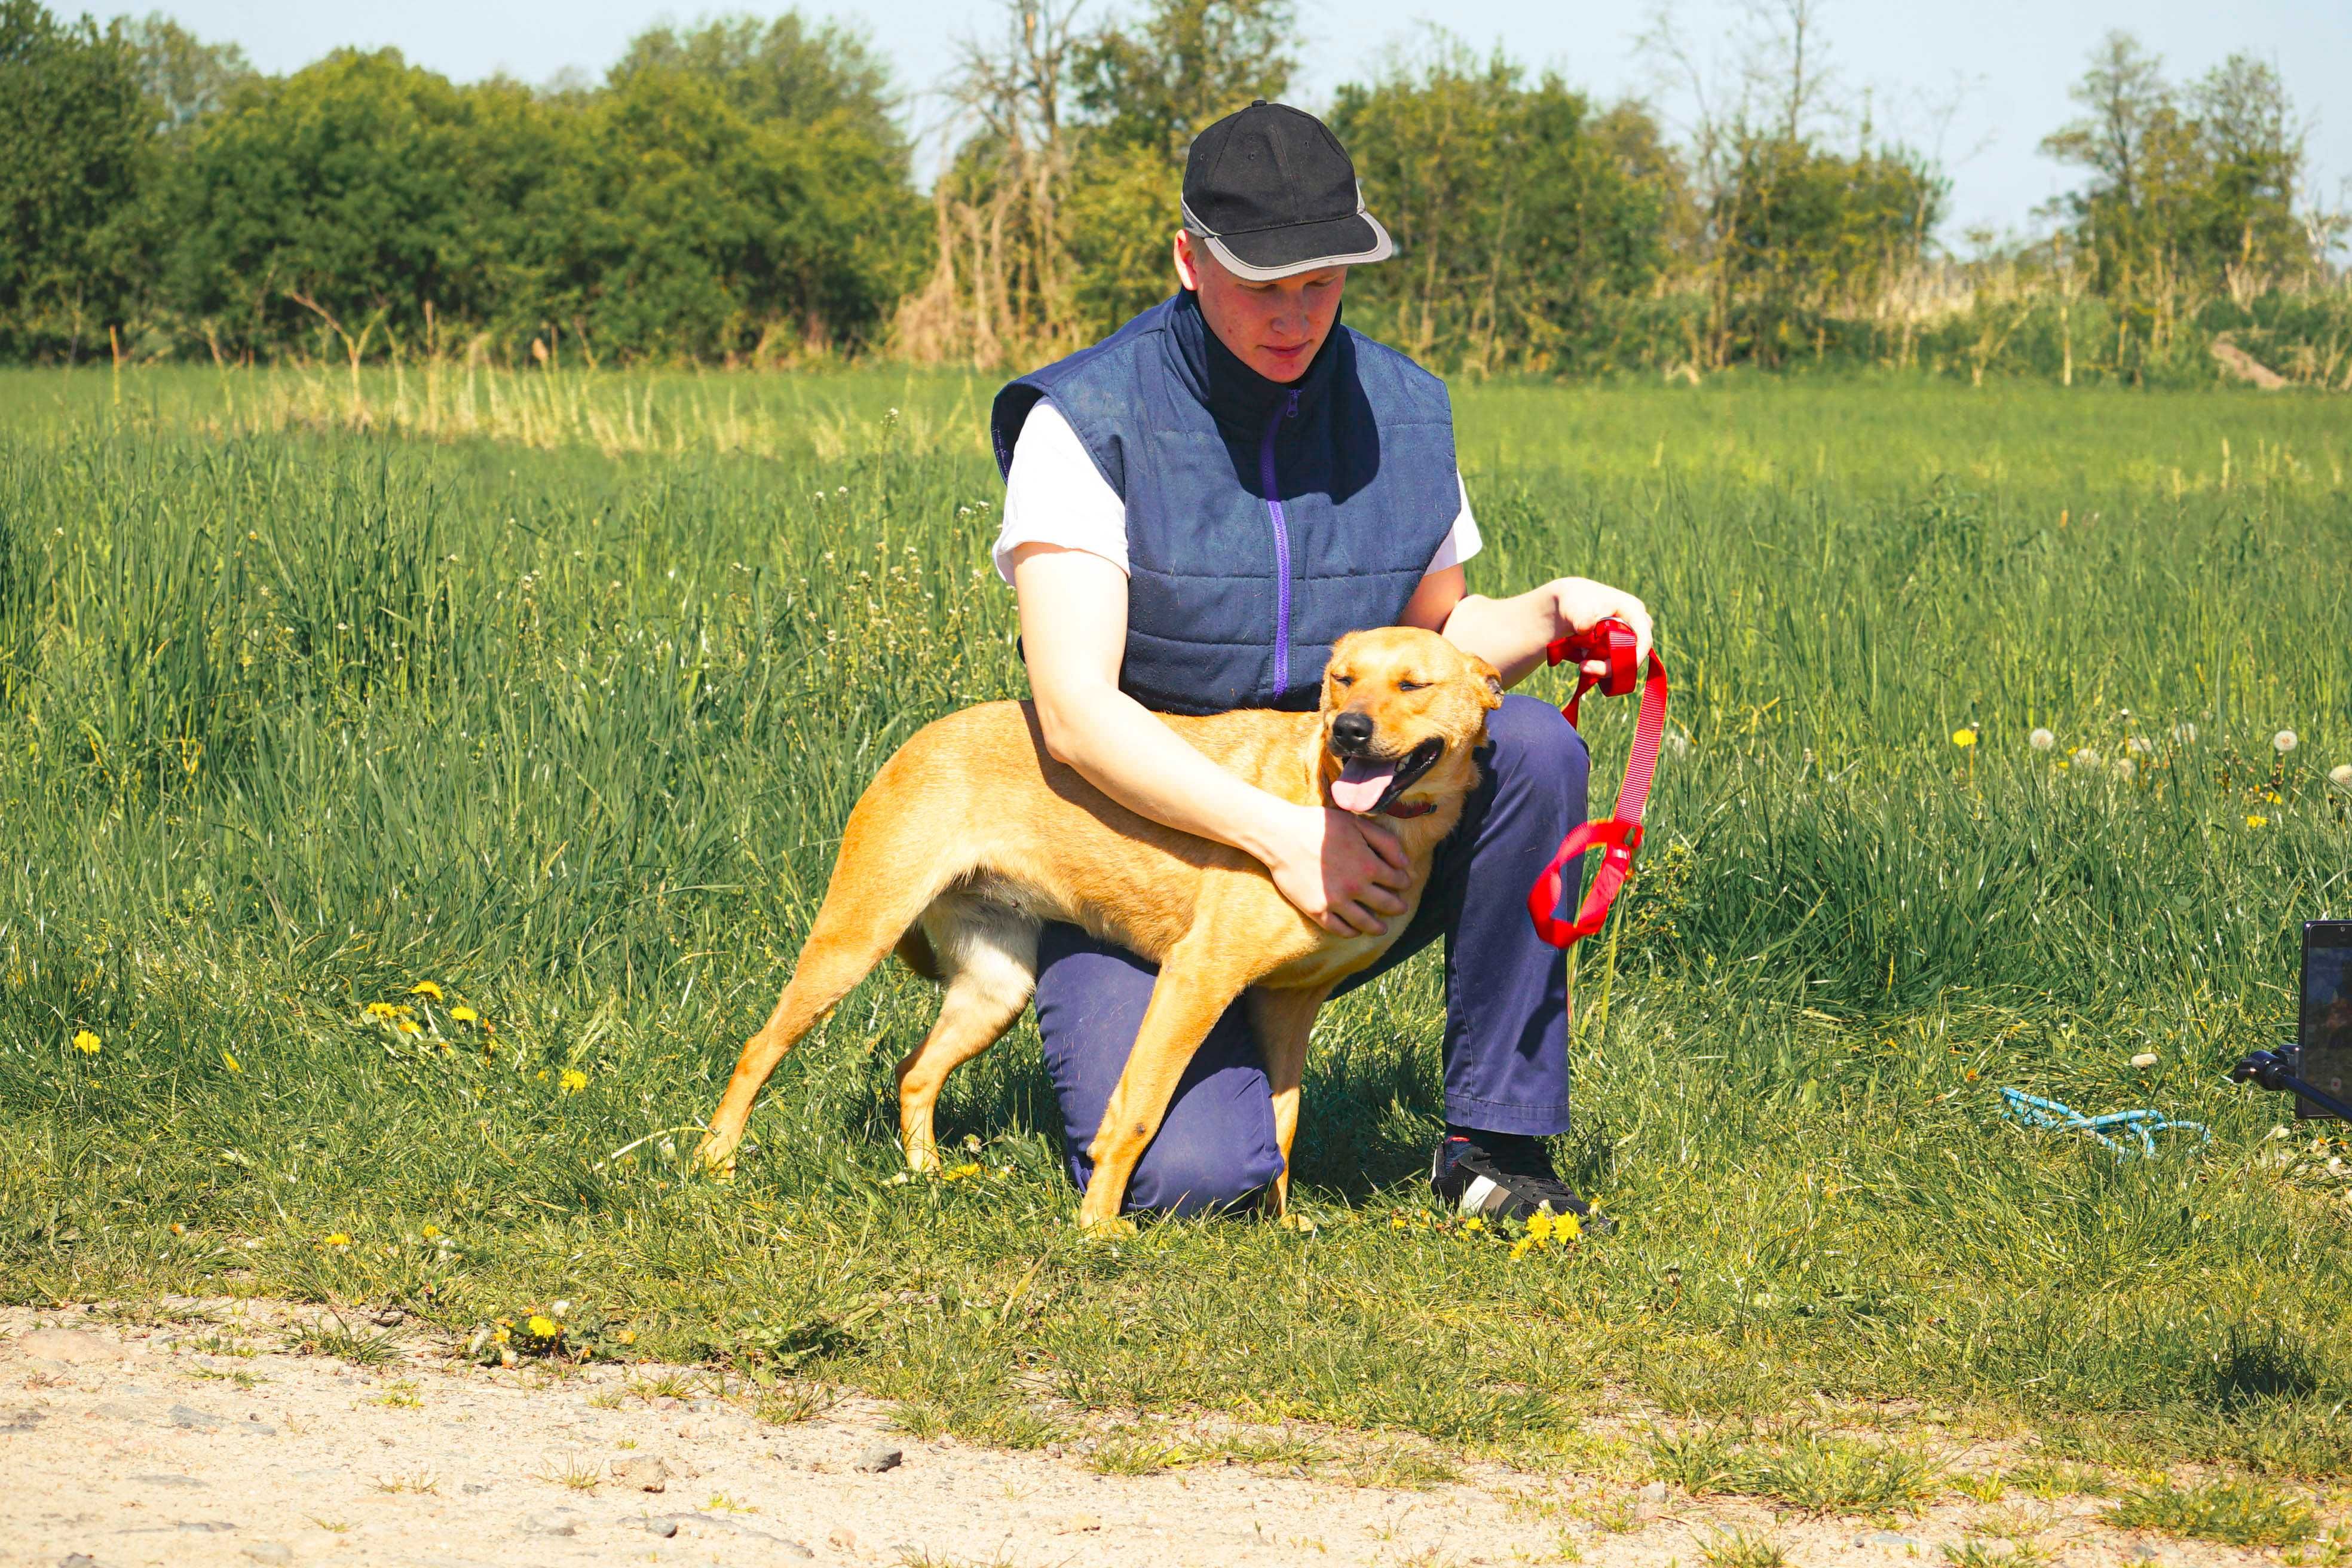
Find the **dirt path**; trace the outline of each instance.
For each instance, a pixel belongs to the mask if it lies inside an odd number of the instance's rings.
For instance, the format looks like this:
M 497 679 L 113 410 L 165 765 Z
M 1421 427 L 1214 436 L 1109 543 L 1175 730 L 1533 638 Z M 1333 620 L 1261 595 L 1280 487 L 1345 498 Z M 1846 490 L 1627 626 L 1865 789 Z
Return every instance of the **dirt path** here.
M 1971 1505 L 1954 1499 L 1905 1522 L 1781 1517 L 1750 1502 L 1689 1499 L 1582 1478 L 1527 1478 L 1496 1468 L 1430 1490 L 1392 1490 L 1224 1465 L 1141 1477 L 1095 1474 L 1083 1453 L 1007 1453 L 894 1434 L 882 1407 L 852 1402 L 793 1426 L 761 1423 L 738 1402 L 627 1395 L 649 1369 L 585 1369 L 567 1378 L 467 1368 L 419 1335 L 404 1362 L 371 1369 L 282 1352 L 296 1308 L 225 1301 L 164 1303 L 163 1327 L 131 1327 L 103 1312 L 0 1310 L 0 1563 L 89 1568 L 319 1563 L 503 1568 L 597 1563 L 1067 1565 L 1457 1564 L 1570 1562 L 1696 1566 L 1729 1530 L 1778 1543 L 1798 1568 L 1944 1562 L 1943 1544 L 2025 1538 L 2048 1559 L 2084 1567 L 2154 1557 L 2197 1565 L 2261 1562 L 2262 1553 L 2136 1539 L 2095 1526 L 2092 1502 Z

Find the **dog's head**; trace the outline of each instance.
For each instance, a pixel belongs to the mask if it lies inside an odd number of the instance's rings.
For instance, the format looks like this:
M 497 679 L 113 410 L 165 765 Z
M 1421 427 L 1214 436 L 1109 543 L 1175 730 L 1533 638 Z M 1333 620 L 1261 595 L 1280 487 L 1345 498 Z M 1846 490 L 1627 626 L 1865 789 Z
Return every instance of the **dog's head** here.
M 1465 795 L 1478 779 L 1473 753 L 1485 739 L 1486 715 L 1501 702 L 1502 686 L 1494 666 L 1431 632 L 1408 627 L 1388 627 L 1352 633 L 1337 643 L 1326 667 L 1320 707 L 1323 733 L 1322 776 L 1333 805 L 1358 814 L 1421 815 L 1446 796 Z

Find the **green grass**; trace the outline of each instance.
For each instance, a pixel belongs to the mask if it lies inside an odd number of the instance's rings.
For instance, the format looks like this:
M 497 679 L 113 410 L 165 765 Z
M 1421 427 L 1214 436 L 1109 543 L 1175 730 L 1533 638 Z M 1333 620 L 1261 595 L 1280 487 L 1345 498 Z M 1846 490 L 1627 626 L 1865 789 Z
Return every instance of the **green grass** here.
M 2348 802 L 2326 773 L 2352 756 L 2343 405 L 2325 400 L 1854 384 L 1463 388 L 1463 448 L 1489 546 L 1473 579 L 1496 591 L 1580 570 L 1640 589 L 1660 614 L 1682 747 L 1663 766 L 1643 873 L 1580 971 L 1576 1127 L 1556 1153 L 1624 1223 L 1606 1242 L 1509 1260 L 1507 1238 L 1407 1224 L 1440 1115 L 1438 969 L 1425 959 L 1331 1009 L 1318 1027 L 1297 1163 L 1315 1237 L 1233 1220 L 1158 1225 L 1108 1247 L 1074 1234 L 1048 1086 L 1026 1026 L 950 1084 L 942 1133 L 983 1146 L 982 1179 L 898 1182 L 888 1065 L 929 1020 L 933 994 L 895 966 L 862 987 L 776 1076 L 733 1186 L 693 1180 L 680 1160 L 806 930 L 847 807 L 887 752 L 931 716 L 1019 689 L 1009 597 L 984 569 L 998 482 L 971 427 L 986 394 L 961 377 L 656 378 L 661 441 L 599 443 L 587 412 L 514 441 L 398 439 L 276 415 L 257 381 L 0 375 L 0 1294 L 27 1301 L 227 1289 L 397 1303 L 458 1331 L 567 1299 L 646 1355 L 887 1398 L 944 1429 L 1016 1445 L 1156 1413 L 1313 1424 L 1540 1462 L 1627 1407 L 1718 1442 L 1749 1482 L 1812 1507 L 1895 1507 L 1928 1481 L 1885 1447 L 1791 1424 L 1816 1405 L 1914 1401 L 2038 1433 L 2048 1460 L 2101 1467 L 2209 1459 L 2309 1478 L 2352 1471 L 2346 1184 L 2308 1135 L 2270 1141 L 2284 1102 L 2223 1081 L 2228 1061 L 2290 1028 L 2296 921 L 2345 910 Z M 2143 1162 L 2000 1118 L 2002 1084 L 2096 1111 L 2149 1104 L 2212 1127 Z M 1590 720 L 1605 803 L 1631 721 L 1616 710 Z M 742 439 L 671 439 L 698 416 Z
M 2109 1524 L 2251 1547 L 2292 1545 L 2311 1539 L 2318 1526 L 2311 1507 L 2270 1487 L 2238 1480 L 2223 1479 L 2182 1488 L 2168 1481 L 2128 1491 L 2105 1517 Z
M 1940 1468 L 1916 1448 L 1800 1430 L 1748 1436 L 1710 1428 L 1653 1437 L 1650 1456 L 1660 1478 L 1695 1496 L 1719 1494 L 1766 1496 L 1816 1512 L 1885 1512 L 1916 1506 L 1937 1493 L 1943 1479 Z

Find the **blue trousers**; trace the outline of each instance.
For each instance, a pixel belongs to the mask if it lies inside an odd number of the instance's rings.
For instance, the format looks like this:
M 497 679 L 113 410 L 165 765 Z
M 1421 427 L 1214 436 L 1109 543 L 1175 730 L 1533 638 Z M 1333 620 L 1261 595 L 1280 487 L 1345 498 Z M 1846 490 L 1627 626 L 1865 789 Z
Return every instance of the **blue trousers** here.
M 1586 817 L 1588 759 L 1581 739 L 1557 709 L 1532 698 L 1510 694 L 1489 718 L 1480 786 L 1470 796 L 1460 826 L 1439 848 L 1415 917 L 1378 963 L 1342 984 L 1339 994 L 1399 963 L 1442 936 L 1445 942 L 1447 1016 L 1444 1041 L 1445 1115 L 1449 1122 L 1492 1131 L 1545 1135 L 1569 1127 L 1566 970 L 1563 954 L 1538 941 L 1526 910 L 1528 889 L 1570 829 Z M 1127 1209 L 1186 1214 L 1243 1202 L 1281 1173 L 1267 1076 L 1238 1003 L 1209 1034 L 1181 1081 L 1166 1118 L 1129 1183 Z M 1048 924 L 1042 933 L 1034 1004 L 1045 1058 L 1065 1122 L 1069 1174 L 1083 1191 L 1092 1173 L 1087 1152 L 1138 1033 L 1156 976 L 1157 967 L 1072 925 Z M 1580 893 L 1573 879 L 1564 895 L 1571 907 Z

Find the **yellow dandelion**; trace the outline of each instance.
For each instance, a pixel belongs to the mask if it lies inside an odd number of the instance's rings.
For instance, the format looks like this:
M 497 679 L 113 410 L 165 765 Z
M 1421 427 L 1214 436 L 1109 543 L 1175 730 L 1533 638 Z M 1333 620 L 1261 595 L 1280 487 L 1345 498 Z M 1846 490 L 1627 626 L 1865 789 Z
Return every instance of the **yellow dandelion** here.
M 559 1082 L 560 1093 L 575 1094 L 584 1090 L 588 1081 L 586 1075 L 578 1069 L 567 1068 L 562 1071 Z
M 635 1331 L 630 1329 L 623 1329 L 616 1331 L 614 1336 L 615 1342 L 625 1345 L 630 1345 L 635 1343 L 636 1337 Z
M 352 1243 L 352 1237 L 346 1233 L 337 1232 L 329 1235 L 323 1238 L 322 1245 L 332 1247 L 348 1247 Z
M 1486 1229 L 1486 1223 L 1483 1217 L 1475 1215 L 1464 1221 L 1463 1227 L 1465 1233 L 1475 1233 Z
M 1402 1215 L 1391 1215 L 1390 1221 L 1391 1228 L 1401 1231 L 1407 1228 L 1407 1222 Z
M 437 1226 L 428 1223 L 422 1227 L 421 1235 L 427 1239 L 432 1239 L 444 1234 Z
M 1580 1237 L 1583 1223 L 1580 1217 L 1572 1213 L 1556 1216 L 1553 1232 L 1555 1238 L 1563 1241 L 1572 1241 Z
M 101 1049 L 101 1041 L 97 1034 L 87 1029 L 78 1031 L 73 1037 L 71 1043 L 76 1049 L 86 1055 L 95 1055 Z
M 1509 1259 L 1515 1262 L 1523 1258 L 1531 1248 L 1538 1245 L 1533 1237 L 1528 1237 L 1514 1242 L 1509 1250 Z
M 1528 1220 L 1528 1236 L 1538 1242 L 1549 1240 L 1554 1232 L 1554 1215 L 1548 1210 L 1539 1210 Z
M 225 1066 L 232 1074 L 241 1074 L 242 1070 L 241 1066 L 232 1053 L 223 1047 L 220 1054 Z
M 479 1021 L 479 1015 L 476 1010 L 468 1006 L 459 1005 L 451 1010 L 450 1016 L 454 1021 L 461 1023 L 471 1023 Z
M 977 1163 L 963 1163 L 949 1168 L 943 1173 L 944 1179 L 950 1182 L 964 1180 L 978 1175 L 982 1168 Z
M 417 983 L 411 987 L 409 994 L 424 995 L 436 1001 L 445 1000 L 443 989 L 436 983 L 425 979 Z
M 2264 816 L 2257 814 L 2248 814 L 2245 818 L 2245 826 L 2250 829 L 2258 829 L 2267 826 L 2269 819 Z
M 1956 747 L 1966 749 L 1976 744 L 1978 737 L 1976 731 L 1970 728 L 1960 728 L 1952 732 L 1951 741 Z
M 511 1326 L 502 1321 L 493 1331 L 493 1341 L 502 1345 L 509 1342 L 511 1335 Z
M 422 1033 L 422 1026 L 412 1018 L 404 1016 L 396 1020 L 394 1026 L 398 1032 L 406 1035 L 415 1035 Z
M 528 1332 L 536 1337 L 542 1339 L 553 1338 L 562 1332 L 561 1326 L 552 1319 L 543 1314 L 533 1314 L 527 1321 L 525 1326 Z

